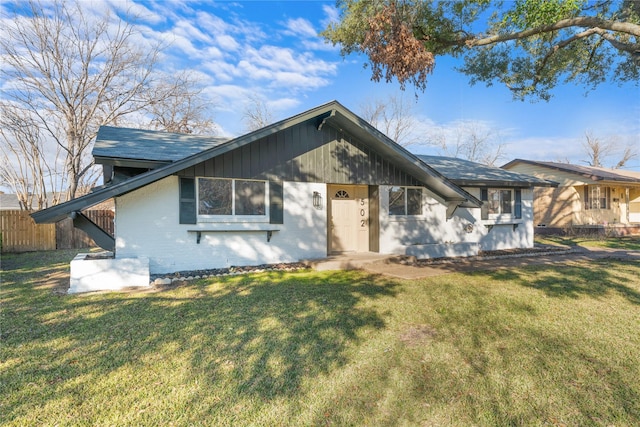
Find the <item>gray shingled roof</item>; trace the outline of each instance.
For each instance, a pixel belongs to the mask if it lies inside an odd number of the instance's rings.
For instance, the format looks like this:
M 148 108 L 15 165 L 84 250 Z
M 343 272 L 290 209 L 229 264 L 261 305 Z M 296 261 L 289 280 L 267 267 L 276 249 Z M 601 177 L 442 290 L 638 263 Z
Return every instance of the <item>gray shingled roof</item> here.
M 577 174 L 594 181 L 604 180 L 605 181 L 616 181 L 636 183 L 640 183 L 640 172 L 635 172 L 596 167 L 576 165 L 565 163 L 527 160 L 521 159 L 515 159 L 501 167 L 507 167 L 519 162 L 534 165 L 538 165 L 557 170 Z
M 19 210 L 21 209 L 17 194 L 13 193 L 0 193 L 0 210 Z M 37 201 L 33 200 L 32 203 L 32 208 L 37 207 Z M 67 197 L 64 195 L 58 195 L 63 202 Z M 53 199 L 52 195 L 49 195 L 49 202 L 51 205 Z
M 126 159 L 161 162 L 173 162 L 227 142 L 229 138 L 198 135 L 180 134 L 158 131 L 102 126 L 98 132 L 92 154 L 100 163 L 100 159 Z
M 17 210 L 21 209 L 18 198 L 16 194 L 10 194 L 0 193 L 0 210 Z
M 524 187 L 536 186 L 551 187 L 558 186 L 557 183 L 541 179 L 528 175 L 481 164 L 467 160 L 458 158 L 426 155 L 418 155 L 417 157 L 456 184 L 463 186 L 491 185 L 495 186 L 516 187 Z

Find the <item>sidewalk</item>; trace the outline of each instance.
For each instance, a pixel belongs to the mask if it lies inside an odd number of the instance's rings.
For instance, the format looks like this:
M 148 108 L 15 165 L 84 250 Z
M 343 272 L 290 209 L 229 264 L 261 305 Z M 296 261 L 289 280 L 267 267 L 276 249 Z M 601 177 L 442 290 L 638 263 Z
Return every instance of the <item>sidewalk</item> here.
M 404 264 L 391 262 L 387 259 L 374 260 L 373 262 L 364 263 L 359 267 L 368 272 L 385 275 L 397 278 L 411 280 L 457 272 L 478 271 L 514 268 L 535 265 L 567 264 L 577 262 L 608 258 L 632 260 L 640 262 L 640 251 L 632 251 L 601 248 L 587 248 L 577 247 L 567 251 L 548 254 L 538 254 L 510 256 L 504 256 L 489 258 L 473 257 L 472 259 L 456 258 L 444 261 L 434 262 L 418 262 L 410 264 Z

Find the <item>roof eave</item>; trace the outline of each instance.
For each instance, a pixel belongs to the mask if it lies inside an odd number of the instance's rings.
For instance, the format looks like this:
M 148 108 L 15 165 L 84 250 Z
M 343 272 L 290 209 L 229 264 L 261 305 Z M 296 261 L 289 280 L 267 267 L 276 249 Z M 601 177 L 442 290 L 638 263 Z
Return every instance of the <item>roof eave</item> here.
M 606 177 L 593 172 L 589 173 L 574 170 L 570 168 L 564 168 L 560 165 L 553 165 L 542 163 L 537 161 L 521 159 L 515 159 L 500 167 L 503 168 L 507 168 L 516 164 L 517 163 L 523 163 L 549 169 L 556 170 L 590 179 L 592 181 L 608 181 L 617 182 L 636 183 L 640 183 L 640 179 L 632 177 L 625 177 L 623 176 L 618 178 L 614 177 Z
M 456 185 L 470 187 L 497 187 L 520 188 L 547 187 L 558 187 L 559 184 L 551 181 L 540 182 L 540 181 L 531 182 L 525 181 L 490 180 L 454 179 L 451 179 Z
M 107 157 L 98 155 L 94 155 L 94 164 L 105 165 L 134 168 L 139 168 L 154 169 L 172 163 L 169 161 L 161 161 L 151 160 L 135 159 L 125 158 Z

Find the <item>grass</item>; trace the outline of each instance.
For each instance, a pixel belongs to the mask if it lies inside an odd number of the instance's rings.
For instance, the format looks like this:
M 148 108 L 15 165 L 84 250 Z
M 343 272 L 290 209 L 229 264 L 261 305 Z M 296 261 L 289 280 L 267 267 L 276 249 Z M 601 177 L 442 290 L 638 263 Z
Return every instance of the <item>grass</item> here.
M 611 238 L 592 236 L 574 236 L 540 235 L 536 237 L 536 243 L 559 245 L 589 247 L 605 248 L 631 250 L 636 251 L 640 251 L 640 236 L 626 236 Z
M 45 425 L 101 426 L 106 425 L 230 425 L 374 425 L 378 426 L 449 425 L 607 425 L 640 425 L 640 266 L 637 262 L 608 259 L 590 263 L 444 275 L 420 281 L 391 280 L 358 272 L 325 272 L 265 273 L 204 280 L 158 292 L 102 293 L 66 296 L 55 291 L 66 283 L 70 251 L 3 256 L 0 323 L 0 424 L 4 426 Z

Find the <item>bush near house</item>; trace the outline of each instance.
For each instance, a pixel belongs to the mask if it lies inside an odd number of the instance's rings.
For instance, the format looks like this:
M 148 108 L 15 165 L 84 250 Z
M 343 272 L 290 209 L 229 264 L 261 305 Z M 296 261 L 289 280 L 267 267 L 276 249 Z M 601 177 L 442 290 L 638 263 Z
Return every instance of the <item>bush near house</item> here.
M 58 292 L 68 284 L 68 266 L 73 250 L 6 255 L 2 257 L 0 376 L 0 424 L 7 426 L 40 425 L 379 425 L 640 425 L 640 264 L 606 259 L 597 262 L 445 275 L 419 281 L 391 280 L 358 272 L 274 272 L 203 280 L 172 288 L 146 292 L 63 295 Z

